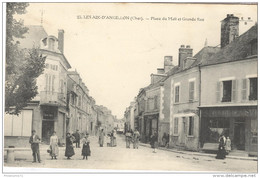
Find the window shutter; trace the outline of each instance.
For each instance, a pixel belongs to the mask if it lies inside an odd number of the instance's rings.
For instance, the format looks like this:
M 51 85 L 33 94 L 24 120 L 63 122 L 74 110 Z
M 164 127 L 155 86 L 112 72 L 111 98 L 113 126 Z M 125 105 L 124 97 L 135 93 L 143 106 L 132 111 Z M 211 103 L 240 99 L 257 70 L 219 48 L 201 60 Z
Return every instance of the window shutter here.
M 194 99 L 194 81 L 190 82 L 189 83 L 189 101 L 193 101 Z
M 220 102 L 221 97 L 220 99 L 220 93 L 221 85 L 220 87 L 221 83 L 222 82 L 217 82 L 216 87 L 216 101 L 217 103 Z
M 52 81 L 52 92 L 54 92 L 54 85 L 55 81 L 54 83 L 55 79 L 55 76 L 53 74 Z
M 242 88 L 241 86 L 242 90 L 242 100 L 247 100 L 247 79 L 242 79 Z
M 237 84 L 236 80 L 232 80 L 232 99 L 231 97 L 232 101 L 236 101 L 237 98 L 236 93 L 237 88 Z

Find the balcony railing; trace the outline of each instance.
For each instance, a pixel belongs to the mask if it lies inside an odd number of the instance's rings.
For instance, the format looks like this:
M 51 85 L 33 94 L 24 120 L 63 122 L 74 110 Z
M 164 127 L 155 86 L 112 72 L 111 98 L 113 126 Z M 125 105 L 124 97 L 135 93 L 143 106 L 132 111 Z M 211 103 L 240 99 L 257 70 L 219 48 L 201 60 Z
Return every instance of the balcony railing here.
M 50 104 L 66 104 L 66 95 L 62 93 L 49 91 L 41 91 L 40 94 L 40 103 L 43 104 L 49 103 Z

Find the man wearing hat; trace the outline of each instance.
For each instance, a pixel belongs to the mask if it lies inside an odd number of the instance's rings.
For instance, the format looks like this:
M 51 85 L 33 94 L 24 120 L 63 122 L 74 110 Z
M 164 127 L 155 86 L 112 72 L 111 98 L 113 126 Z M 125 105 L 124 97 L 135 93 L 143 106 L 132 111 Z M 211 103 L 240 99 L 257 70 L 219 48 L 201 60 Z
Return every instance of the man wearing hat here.
M 80 148 L 80 136 L 78 128 L 76 131 L 77 132 L 72 135 L 75 137 L 76 143 L 76 148 Z
M 36 135 L 36 131 L 34 130 L 32 130 L 32 135 L 29 140 L 30 145 L 31 143 L 31 147 L 33 154 L 33 163 L 37 162 L 36 161 L 36 156 L 37 158 L 39 163 L 41 162 L 40 157 L 39 147 L 40 139 L 38 135 Z

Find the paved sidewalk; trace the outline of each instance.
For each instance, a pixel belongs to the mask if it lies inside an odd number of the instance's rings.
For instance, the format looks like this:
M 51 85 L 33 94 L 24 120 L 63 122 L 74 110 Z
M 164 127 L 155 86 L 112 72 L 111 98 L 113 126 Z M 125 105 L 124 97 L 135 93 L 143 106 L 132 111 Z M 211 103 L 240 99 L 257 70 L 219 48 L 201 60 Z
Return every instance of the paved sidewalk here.
M 183 154 L 191 155 L 196 156 L 204 156 L 211 157 L 215 158 L 216 154 L 212 154 L 200 152 L 196 152 L 181 150 L 179 150 L 172 148 L 159 147 L 158 149 L 162 150 L 167 151 Z M 247 160 L 258 161 L 258 158 L 256 157 L 251 157 L 239 156 L 235 156 L 227 155 L 226 158 L 232 159 Z M 140 143 L 139 144 L 140 146 L 149 147 L 151 147 L 150 144 Z

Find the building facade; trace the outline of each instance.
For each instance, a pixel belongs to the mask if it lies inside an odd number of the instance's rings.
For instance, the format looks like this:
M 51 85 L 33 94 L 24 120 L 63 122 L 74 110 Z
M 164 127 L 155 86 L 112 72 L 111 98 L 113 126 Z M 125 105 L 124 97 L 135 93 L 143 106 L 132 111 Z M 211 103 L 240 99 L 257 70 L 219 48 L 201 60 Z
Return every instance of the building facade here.
M 201 104 L 200 108 L 201 112 L 201 140 L 202 146 L 206 143 L 217 143 L 219 135 L 222 134 L 229 136 L 232 142 L 232 149 L 237 150 L 243 150 L 253 155 L 257 155 L 257 138 L 258 130 L 257 125 L 258 121 L 257 114 L 257 103 L 258 99 L 257 94 L 257 65 L 258 61 L 257 54 L 257 24 L 246 32 L 222 48 L 218 53 L 208 60 L 201 68 L 202 83 L 201 86 Z M 230 16 L 227 16 L 225 23 L 229 23 L 228 21 Z

